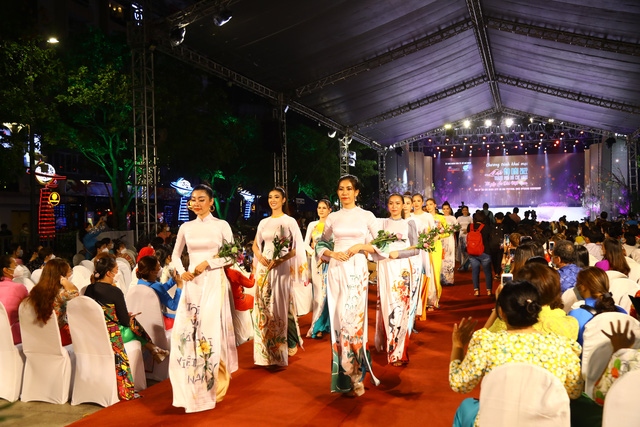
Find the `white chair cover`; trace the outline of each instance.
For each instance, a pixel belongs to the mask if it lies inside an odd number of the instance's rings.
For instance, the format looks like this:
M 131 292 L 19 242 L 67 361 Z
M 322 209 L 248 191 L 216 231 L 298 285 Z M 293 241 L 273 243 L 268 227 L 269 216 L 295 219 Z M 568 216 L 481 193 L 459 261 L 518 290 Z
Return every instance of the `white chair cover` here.
M 134 385 L 134 390 L 137 391 L 143 390 L 147 388 L 147 383 L 145 373 L 145 369 L 143 356 L 141 343 L 137 340 L 133 340 L 124 344 L 125 350 L 129 359 Z
M 166 331 L 164 327 L 164 321 L 159 298 L 153 289 L 144 285 L 138 285 L 131 288 L 126 296 L 126 301 L 128 309 L 133 313 L 142 313 L 136 316 L 136 318 L 150 336 L 154 344 L 163 349 L 170 349 L 170 331 Z M 152 357 L 145 357 L 145 365 L 148 378 L 158 381 L 162 381 L 168 378 L 169 357 L 168 357 L 161 363 L 155 363 Z
M 31 279 L 36 285 L 39 281 L 42 273 L 42 268 L 41 268 L 34 270 L 31 274 Z
M 79 289 L 86 288 L 91 282 L 91 278 L 92 272 L 83 265 L 78 265 L 73 268 L 72 283 Z
M 625 374 L 614 382 L 606 396 L 603 411 L 603 420 L 602 427 L 638 427 L 640 424 L 640 413 L 638 406 L 640 395 L 640 370 L 634 370 Z
M 119 268 L 119 271 L 122 272 L 123 277 L 124 281 L 128 288 L 131 281 L 131 267 L 129 263 L 129 262 L 122 258 L 116 258 L 117 263 Z
M 114 279 L 115 283 L 115 285 L 124 293 L 122 294 L 126 296 L 127 293 L 129 288 L 129 282 L 125 282 L 124 276 L 121 270 L 119 269 Z
M 105 407 L 119 402 L 113 352 L 103 312 L 99 304 L 89 297 L 81 296 L 70 300 L 67 305 L 67 314 L 76 357 L 76 371 L 72 391 L 71 405 L 76 405 L 86 402 L 92 402 Z
M 562 297 L 563 306 L 563 310 L 568 314 L 572 309 L 573 304 L 577 302 L 578 300 L 575 293 L 574 288 L 570 288 L 563 292 Z
M 0 398 L 4 399 L 10 402 L 16 402 L 19 398 L 22 385 L 22 381 L 25 357 L 21 350 L 22 345 L 14 346 L 11 328 L 9 322 L 9 318 L 4 306 L 0 301 Z
M 634 348 L 640 347 L 640 322 L 631 316 L 617 312 L 608 312 L 597 315 L 586 324 L 583 334 L 582 373 L 585 383 L 585 393 L 591 398 L 593 398 L 593 387 L 604 371 L 613 353 L 613 349 L 608 338 L 602 333 L 603 330 L 610 334 L 611 330 L 611 322 L 617 325 L 618 320 L 623 328 L 627 321 L 631 323 L 630 331 L 633 331 L 636 337 Z
M 595 266 L 595 265 L 598 261 L 598 259 L 590 253 L 589 254 L 589 266 Z
M 26 277 L 17 277 L 19 278 L 14 278 L 15 283 L 21 283 L 26 287 L 27 291 L 31 291 L 35 285 L 35 284 L 30 278 Z
M 80 262 L 80 265 L 82 265 L 86 267 L 92 274 L 95 270 L 95 266 L 93 262 L 89 260 L 84 260 Z
M 482 426 L 501 427 L 570 427 L 570 410 L 568 393 L 558 378 L 542 367 L 526 363 L 508 363 L 494 369 L 484 377 L 481 386 L 478 424 Z
M 640 283 L 640 263 L 637 262 L 628 256 L 625 258 L 630 268 L 630 272 L 628 276 L 631 280 L 637 283 Z
M 131 275 L 131 279 L 129 283 L 129 289 L 133 289 L 132 288 L 137 286 L 138 280 L 139 280 L 137 276 L 137 263 L 136 265 L 132 270 Z
M 632 280 L 622 273 L 610 270 L 606 272 L 609 277 L 609 289 L 613 296 L 613 298 L 616 304 L 623 308 L 629 313 L 632 305 L 629 295 L 634 296 L 640 289 L 640 285 Z
M 54 311 L 49 321 L 45 324 L 37 320 L 36 313 L 28 299 L 24 299 L 20 305 L 19 310 L 19 317 L 23 348 L 26 359 L 21 396 L 21 401 L 41 401 L 59 404 L 65 404 L 69 399 L 73 368 L 73 362 L 69 350 L 73 351 L 71 344 L 63 348 L 56 315 Z

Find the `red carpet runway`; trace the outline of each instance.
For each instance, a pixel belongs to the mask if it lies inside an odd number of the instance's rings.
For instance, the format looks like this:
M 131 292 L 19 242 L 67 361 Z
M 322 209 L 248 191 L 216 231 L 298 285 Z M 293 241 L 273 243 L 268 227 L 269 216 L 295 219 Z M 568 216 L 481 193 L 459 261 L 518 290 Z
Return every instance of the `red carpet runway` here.
M 470 273 L 456 272 L 456 286 L 444 288 L 439 310 L 429 313 L 428 320 L 416 323 L 419 333 L 412 335 L 409 350 L 410 362 L 408 366 L 399 368 L 386 365 L 386 356 L 373 348 L 373 327 L 375 323 L 375 286 L 371 286 L 369 293 L 369 341 L 372 352 L 374 371 L 382 384 L 376 387 L 365 378 L 366 394 L 359 398 L 330 393 L 330 348 L 328 336 L 320 340 L 304 339 L 304 350 L 289 358 L 289 367 L 278 372 L 254 366 L 252 358 L 252 341 L 238 347 L 240 368 L 233 376 L 228 393 L 223 401 L 213 410 L 185 415 L 184 410 L 172 407 L 171 383 L 167 380 L 144 390 L 139 399 L 120 403 L 92 414 L 71 425 L 76 426 L 169 426 L 178 425 L 201 426 L 219 425 L 228 426 L 401 426 L 425 424 L 431 427 L 451 426 L 455 410 L 463 398 L 469 396 L 455 393 L 447 386 L 452 324 L 464 316 L 473 316 L 483 324 L 494 304 L 492 297 L 473 297 Z M 303 337 L 310 326 L 311 315 L 299 318 Z M 474 390 L 473 396 L 477 397 L 480 390 Z

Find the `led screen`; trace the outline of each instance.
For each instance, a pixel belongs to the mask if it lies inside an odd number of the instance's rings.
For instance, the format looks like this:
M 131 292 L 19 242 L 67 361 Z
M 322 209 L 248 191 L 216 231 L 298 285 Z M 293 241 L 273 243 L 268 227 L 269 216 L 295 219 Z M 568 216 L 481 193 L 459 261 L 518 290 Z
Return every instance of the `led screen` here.
M 438 203 L 447 200 L 454 208 L 463 202 L 467 205 L 480 206 L 486 201 L 492 207 L 537 206 L 581 206 L 580 194 L 584 181 L 584 153 L 566 153 L 562 154 L 519 155 L 463 158 L 434 158 L 433 169 L 434 194 Z

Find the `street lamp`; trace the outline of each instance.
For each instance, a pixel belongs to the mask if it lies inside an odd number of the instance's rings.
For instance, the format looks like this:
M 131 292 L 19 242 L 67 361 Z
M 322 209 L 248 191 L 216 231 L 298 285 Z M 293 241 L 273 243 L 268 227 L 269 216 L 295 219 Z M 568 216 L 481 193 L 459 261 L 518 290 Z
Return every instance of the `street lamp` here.
M 87 213 L 87 202 L 88 190 L 88 186 L 91 182 L 91 180 L 85 179 L 81 179 L 80 182 L 82 182 L 84 185 L 85 198 L 84 199 L 84 215 L 85 223 L 88 222 Z

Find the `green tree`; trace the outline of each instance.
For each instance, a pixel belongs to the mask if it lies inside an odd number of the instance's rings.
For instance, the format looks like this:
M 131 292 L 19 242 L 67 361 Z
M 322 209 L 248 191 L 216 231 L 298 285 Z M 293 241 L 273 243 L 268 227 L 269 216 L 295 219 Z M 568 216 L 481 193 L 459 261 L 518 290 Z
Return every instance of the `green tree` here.
M 0 104 L 0 123 L 8 123 L 9 133 L 0 135 L 0 181 L 12 182 L 23 173 L 22 157 L 28 148 L 30 135 L 42 135 L 44 129 L 56 120 L 51 104 L 59 85 L 62 73 L 56 50 L 39 39 L 16 39 L 0 41 L 0 96 L 3 100 Z
M 104 172 L 111 187 L 110 199 L 112 210 L 116 215 L 118 228 L 124 228 L 127 210 L 135 194 L 129 190 L 133 165 L 132 140 L 132 115 L 130 74 L 127 68 L 129 57 L 129 49 L 124 41 L 108 37 L 96 30 L 92 30 L 85 36 L 75 38 L 79 41 L 70 47 L 70 52 L 65 61 L 67 81 L 64 90 L 55 98 L 59 104 L 60 122 L 52 131 L 56 140 L 80 152 Z

